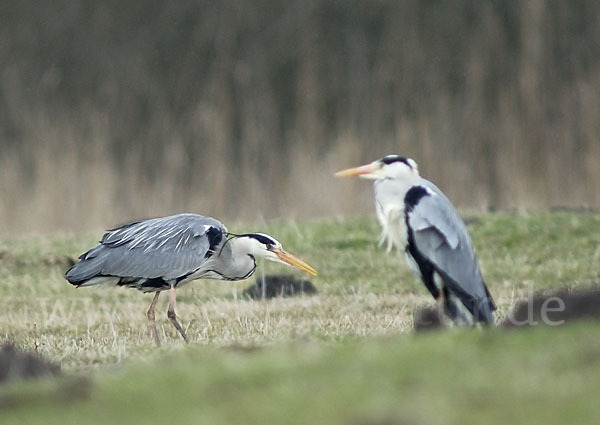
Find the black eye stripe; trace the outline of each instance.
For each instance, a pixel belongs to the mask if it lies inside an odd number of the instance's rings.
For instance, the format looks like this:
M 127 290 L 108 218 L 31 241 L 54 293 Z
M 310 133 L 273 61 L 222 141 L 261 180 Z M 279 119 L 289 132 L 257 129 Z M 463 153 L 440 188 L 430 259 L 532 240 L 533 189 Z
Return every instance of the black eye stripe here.
M 391 164 L 395 162 L 400 162 L 404 163 L 410 167 L 412 168 L 412 167 L 409 163 L 407 158 L 396 155 L 389 155 L 380 159 L 379 161 L 386 165 Z
M 276 242 L 270 238 L 264 235 L 251 233 L 252 234 L 248 234 L 238 235 L 241 237 L 248 237 L 256 239 L 259 242 L 265 245 L 276 245 Z

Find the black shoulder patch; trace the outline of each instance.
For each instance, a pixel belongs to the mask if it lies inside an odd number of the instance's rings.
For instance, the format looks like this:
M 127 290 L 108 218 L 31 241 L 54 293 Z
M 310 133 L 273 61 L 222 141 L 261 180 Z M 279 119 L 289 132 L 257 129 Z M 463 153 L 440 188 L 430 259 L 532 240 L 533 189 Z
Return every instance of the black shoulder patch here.
M 207 231 L 206 235 L 209 241 L 209 249 L 207 252 L 206 257 L 210 257 L 216 248 L 221 242 L 223 238 L 223 234 L 220 228 L 211 226 Z
M 422 198 L 426 196 L 430 196 L 426 188 L 422 186 L 413 186 L 406 194 L 404 199 L 405 209 L 407 213 L 413 210 L 414 208 L 419 202 Z
M 409 166 L 410 168 L 410 164 L 408 162 L 407 158 L 399 156 L 400 155 L 389 155 L 380 159 L 379 161 L 387 165 L 387 164 L 391 164 L 395 162 L 402 162 Z

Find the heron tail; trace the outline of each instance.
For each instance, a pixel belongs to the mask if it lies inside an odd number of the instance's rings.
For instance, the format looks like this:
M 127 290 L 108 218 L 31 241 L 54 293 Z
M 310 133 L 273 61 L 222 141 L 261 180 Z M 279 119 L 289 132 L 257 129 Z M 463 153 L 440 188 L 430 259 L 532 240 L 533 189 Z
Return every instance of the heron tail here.
M 80 261 L 67 270 L 65 274 L 65 279 L 70 283 L 76 286 L 85 286 L 95 284 L 91 282 L 100 275 L 101 275 L 103 262 L 101 256 L 97 256 L 101 250 L 100 246 L 92 249 L 80 256 Z M 96 284 L 102 283 L 101 281 Z
M 461 299 L 446 288 L 444 288 L 444 313 L 455 325 L 464 326 L 474 325 L 478 323 L 485 325 L 494 325 L 493 309 L 496 307 L 487 298 L 479 299 L 471 299 L 468 303 L 464 303 Z

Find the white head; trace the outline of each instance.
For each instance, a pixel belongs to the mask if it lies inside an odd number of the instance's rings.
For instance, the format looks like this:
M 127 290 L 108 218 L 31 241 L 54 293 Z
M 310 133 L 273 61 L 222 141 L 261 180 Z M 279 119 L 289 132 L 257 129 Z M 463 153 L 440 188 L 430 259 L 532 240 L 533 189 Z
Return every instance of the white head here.
M 300 259 L 285 251 L 277 240 L 268 235 L 261 233 L 248 233 L 250 234 L 235 235 L 232 247 L 236 254 L 245 255 L 250 255 L 256 258 L 263 258 L 267 260 L 281 263 L 293 266 L 310 274 L 314 275 L 318 274 L 315 269 Z
M 413 159 L 394 155 L 388 155 L 369 164 L 344 170 L 336 173 L 336 177 L 343 177 L 358 176 L 362 178 L 377 180 L 386 178 L 401 179 L 415 179 L 419 177 L 418 167 L 416 163 Z

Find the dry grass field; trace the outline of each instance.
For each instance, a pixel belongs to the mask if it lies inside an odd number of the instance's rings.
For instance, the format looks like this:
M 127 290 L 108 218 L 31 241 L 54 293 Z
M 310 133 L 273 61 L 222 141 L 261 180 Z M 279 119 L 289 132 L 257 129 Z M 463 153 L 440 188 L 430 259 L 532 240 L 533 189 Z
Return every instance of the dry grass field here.
M 379 229 L 372 218 L 294 222 L 271 222 L 257 226 L 230 225 L 232 231 L 262 230 L 275 236 L 291 251 L 315 266 L 320 275 L 310 279 L 317 289 L 317 294 L 252 301 L 242 293 L 254 280 L 234 283 L 197 280 L 179 292 L 177 312 L 192 341 L 186 347 L 166 318 L 166 299 L 156 308 L 164 346 L 155 348 L 144 315 L 152 296 L 123 288 L 74 288 L 62 278 L 70 260 L 93 244 L 101 234 L 17 238 L 0 240 L 1 302 L 0 339 L 15 341 L 22 349 L 31 350 L 59 363 L 68 378 L 0 387 L 0 403 L 6 423 L 36 423 L 42 416 L 45 423 L 114 423 L 119 422 L 161 423 L 168 418 L 179 423 L 253 423 L 394 424 L 497 423 L 500 419 L 514 423 L 540 422 L 561 423 L 569 409 L 578 409 L 578 419 L 598 411 L 578 395 L 599 392 L 596 362 L 600 351 L 600 330 L 595 324 L 539 327 L 515 332 L 492 330 L 438 332 L 418 337 L 411 335 L 416 309 L 433 304 L 420 283 L 409 271 L 398 253 L 387 254 L 375 244 Z M 485 277 L 499 307 L 498 322 L 504 319 L 516 300 L 528 297 L 530 293 L 565 287 L 573 289 L 597 285 L 600 279 L 600 213 L 557 212 L 553 213 L 499 213 L 470 217 L 469 226 Z M 293 273 L 296 278 L 308 278 L 277 264 L 265 264 L 265 274 Z M 505 410 L 513 403 L 522 403 L 522 408 Z M 84 381 L 72 381 L 74 376 L 85 376 Z

